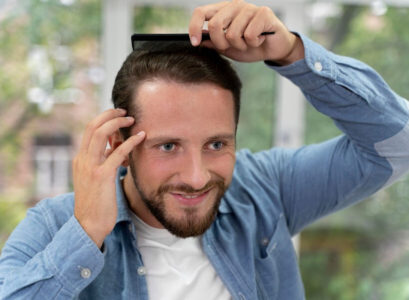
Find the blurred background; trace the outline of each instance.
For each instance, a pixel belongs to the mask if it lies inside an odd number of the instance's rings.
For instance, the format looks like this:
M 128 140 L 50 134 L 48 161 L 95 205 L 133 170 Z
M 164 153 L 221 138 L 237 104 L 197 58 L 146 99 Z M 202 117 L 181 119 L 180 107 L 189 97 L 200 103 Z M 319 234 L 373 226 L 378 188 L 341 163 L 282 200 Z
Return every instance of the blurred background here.
M 75 0 L 0 0 L 0 249 L 15 226 L 25 215 L 26 210 L 43 198 L 72 190 L 71 161 L 77 150 L 85 124 L 100 112 L 110 106 L 110 93 L 114 77 L 122 61 L 131 50 L 130 35 L 134 32 L 186 32 L 190 14 L 196 5 L 207 3 L 203 1 Z M 409 179 L 407 175 L 396 184 L 355 206 L 321 220 L 301 233 L 298 241 L 299 259 L 308 300 L 336 299 L 343 300 L 370 299 L 409 299 Z M 270 5 L 291 30 L 304 33 L 336 53 L 357 58 L 374 67 L 395 91 L 405 98 L 409 98 L 409 1 L 314 1 L 289 0 L 285 1 L 253 1 L 257 4 Z M 241 118 L 238 133 L 238 147 L 257 151 L 273 146 L 296 147 L 302 144 L 317 143 L 340 133 L 329 119 L 317 113 L 288 81 L 281 79 L 261 63 L 236 65 L 244 84 Z

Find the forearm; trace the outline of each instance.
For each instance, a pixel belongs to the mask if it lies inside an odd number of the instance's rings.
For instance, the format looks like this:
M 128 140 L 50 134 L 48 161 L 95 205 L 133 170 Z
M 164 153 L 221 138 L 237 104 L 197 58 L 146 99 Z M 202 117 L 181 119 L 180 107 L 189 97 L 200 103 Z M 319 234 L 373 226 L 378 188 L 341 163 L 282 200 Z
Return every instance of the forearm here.
M 302 36 L 305 46 L 305 59 L 297 62 L 291 66 L 279 67 L 274 67 L 281 75 L 285 76 L 295 83 L 303 92 L 308 100 L 316 109 L 332 118 L 340 129 L 358 146 L 368 153 L 378 155 L 377 145 L 382 142 L 402 132 L 400 142 L 408 146 L 409 134 L 407 127 L 409 118 L 409 107 L 407 101 L 394 93 L 379 75 L 373 69 L 359 61 L 335 55 L 325 50 L 320 46 Z M 407 151 L 404 155 L 409 156 L 409 148 L 406 147 Z M 397 152 L 401 147 L 396 147 Z M 394 155 L 391 151 L 390 155 Z
M 334 55 L 303 36 L 305 48 L 305 59 L 283 67 L 271 66 L 282 75 L 287 77 L 301 89 L 308 100 L 318 111 L 332 118 L 345 135 L 327 142 L 302 148 L 292 154 L 283 170 L 285 186 L 283 185 L 283 201 L 291 231 L 295 233 L 308 224 L 321 217 L 365 198 L 382 188 L 392 183 L 409 169 L 409 108 L 406 100 L 394 93 L 379 75 L 367 65 L 353 59 Z
M 85 233 L 74 217 L 70 218 L 54 235 L 41 220 L 46 218 L 37 209 L 28 213 L 27 217 L 15 230 L 3 249 L 0 261 L 0 299 L 14 298 L 35 299 L 72 299 L 82 291 L 100 272 L 104 264 L 103 255 L 92 240 Z M 40 239 L 38 232 L 43 232 Z M 46 237 L 49 233 L 51 237 Z

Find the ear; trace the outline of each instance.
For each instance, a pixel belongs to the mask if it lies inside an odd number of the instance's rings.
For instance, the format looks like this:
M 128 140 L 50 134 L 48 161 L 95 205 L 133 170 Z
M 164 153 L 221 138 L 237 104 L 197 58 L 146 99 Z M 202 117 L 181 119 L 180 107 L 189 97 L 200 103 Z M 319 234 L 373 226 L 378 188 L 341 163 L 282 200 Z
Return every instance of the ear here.
M 122 136 L 119 131 L 120 130 L 118 130 L 108 137 L 108 139 L 109 145 L 111 149 L 111 152 L 116 150 L 124 141 Z M 127 167 L 129 166 L 129 161 L 128 157 L 122 162 L 122 166 Z

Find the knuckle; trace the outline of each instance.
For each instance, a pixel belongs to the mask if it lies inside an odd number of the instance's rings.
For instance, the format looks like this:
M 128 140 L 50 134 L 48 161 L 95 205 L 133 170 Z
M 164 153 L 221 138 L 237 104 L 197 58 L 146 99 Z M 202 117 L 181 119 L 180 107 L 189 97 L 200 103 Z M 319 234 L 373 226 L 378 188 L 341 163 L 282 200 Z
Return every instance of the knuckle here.
M 114 118 L 114 123 L 112 124 L 115 128 L 119 128 L 126 124 L 128 120 L 125 118 L 116 118 L 115 120 Z
M 242 12 L 246 17 L 250 18 L 252 17 L 256 14 L 258 7 L 254 5 L 249 5 L 249 6 L 243 9 Z
M 256 36 L 254 35 L 255 34 L 249 31 L 245 31 L 244 33 L 244 37 L 246 41 L 254 41 L 256 38 Z
M 109 108 L 111 109 L 107 109 L 106 112 L 106 113 L 111 114 L 113 114 L 117 112 L 117 110 L 113 108 Z
M 94 131 L 96 128 L 96 121 L 94 120 L 90 122 L 89 122 L 86 127 L 86 130 L 89 131 Z
M 237 39 L 239 35 L 238 34 L 238 33 L 232 30 L 228 30 L 226 34 L 226 39 L 230 41 Z
M 272 11 L 270 7 L 266 6 L 260 6 L 258 9 L 261 14 L 267 14 L 272 13 Z
M 208 23 L 208 27 L 209 31 L 214 31 L 222 27 L 220 21 L 219 21 L 216 19 L 211 19 Z
M 204 12 L 204 8 L 202 6 L 198 6 L 200 7 L 196 7 L 193 11 L 193 14 L 202 16 L 202 15 L 206 14 Z
M 247 42 L 250 47 L 254 47 L 254 48 L 259 46 L 259 44 L 260 44 L 258 40 L 254 39 L 255 40 L 251 40 L 247 41 Z
M 120 147 L 116 149 L 116 153 L 121 157 L 125 158 L 128 154 L 130 149 L 128 151 L 128 147 L 123 146 L 125 147 Z
M 102 139 L 106 137 L 106 136 L 103 130 L 101 129 L 97 129 L 94 134 L 95 138 L 99 140 L 100 139 Z

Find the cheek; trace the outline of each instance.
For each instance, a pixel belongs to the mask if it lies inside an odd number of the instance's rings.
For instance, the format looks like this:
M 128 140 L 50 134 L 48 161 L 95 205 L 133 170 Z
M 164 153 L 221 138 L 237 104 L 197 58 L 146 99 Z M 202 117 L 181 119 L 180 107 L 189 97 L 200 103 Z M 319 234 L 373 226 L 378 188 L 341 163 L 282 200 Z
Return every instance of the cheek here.
M 140 180 L 153 186 L 159 185 L 165 182 L 168 178 L 172 176 L 172 170 L 175 170 L 175 164 L 174 160 L 164 158 L 153 154 L 143 149 L 139 149 L 139 151 L 134 151 L 136 152 L 134 157 L 135 166 L 138 171 L 139 177 Z
M 216 174 L 224 179 L 226 184 L 230 184 L 232 177 L 234 169 L 235 163 L 235 153 L 233 152 L 231 153 L 226 153 L 215 158 L 213 157 L 209 163 L 209 169 Z

